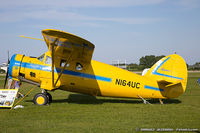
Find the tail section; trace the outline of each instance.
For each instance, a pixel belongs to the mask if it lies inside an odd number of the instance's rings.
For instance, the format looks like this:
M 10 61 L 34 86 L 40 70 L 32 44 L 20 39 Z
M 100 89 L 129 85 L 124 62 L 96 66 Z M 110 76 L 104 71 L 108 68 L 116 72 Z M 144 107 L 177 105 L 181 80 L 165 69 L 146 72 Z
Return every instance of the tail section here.
M 160 60 L 152 67 L 148 70 L 144 76 L 148 78 L 154 79 L 157 81 L 159 88 L 161 88 L 165 90 L 163 93 L 164 96 L 170 98 L 174 98 L 179 96 L 183 93 L 184 93 L 186 88 L 187 82 L 187 67 L 185 62 L 183 58 L 180 56 L 176 54 L 175 54 L 164 57 Z

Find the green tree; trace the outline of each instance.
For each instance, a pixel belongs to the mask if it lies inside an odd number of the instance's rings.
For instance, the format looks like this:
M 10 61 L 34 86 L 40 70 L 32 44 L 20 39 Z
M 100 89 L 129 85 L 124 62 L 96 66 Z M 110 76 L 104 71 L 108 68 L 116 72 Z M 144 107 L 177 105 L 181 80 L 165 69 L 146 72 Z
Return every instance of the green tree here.
M 164 57 L 166 56 L 164 55 L 160 55 L 162 56 L 156 56 L 155 60 L 156 62 L 155 63 Z
M 200 62 L 196 62 L 193 66 L 194 66 L 194 70 L 200 70 Z
M 127 65 L 127 70 L 132 71 L 136 71 L 140 69 L 138 69 L 139 65 L 135 63 L 132 63 Z
M 0 68 L 0 73 L 5 73 L 5 70 L 1 69 Z
M 143 69 L 146 68 L 150 68 L 158 61 L 162 58 L 166 56 L 163 55 L 159 56 L 151 55 L 148 55 L 144 56 L 140 58 L 140 62 L 139 65 L 144 67 L 143 68 Z

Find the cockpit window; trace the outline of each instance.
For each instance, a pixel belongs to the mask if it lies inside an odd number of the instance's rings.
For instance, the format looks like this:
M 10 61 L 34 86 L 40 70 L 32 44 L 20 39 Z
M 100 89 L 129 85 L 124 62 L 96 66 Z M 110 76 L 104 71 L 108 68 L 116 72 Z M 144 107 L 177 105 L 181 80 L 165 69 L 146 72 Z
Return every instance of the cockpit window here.
M 37 58 L 37 59 L 41 61 L 42 63 L 45 55 L 45 54 L 42 55 Z
M 47 56 L 46 56 L 45 64 L 47 64 L 51 65 L 51 60 L 52 62 L 51 57 Z

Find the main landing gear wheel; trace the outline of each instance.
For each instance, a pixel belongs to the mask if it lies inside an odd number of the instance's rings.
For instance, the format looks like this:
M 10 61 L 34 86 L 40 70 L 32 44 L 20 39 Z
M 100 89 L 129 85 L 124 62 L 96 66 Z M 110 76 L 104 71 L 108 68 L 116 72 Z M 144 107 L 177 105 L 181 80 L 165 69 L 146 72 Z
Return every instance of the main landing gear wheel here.
M 47 95 L 44 93 L 39 93 L 35 95 L 33 99 L 34 104 L 41 105 L 47 105 L 45 104 L 49 103 L 49 99 Z
M 50 93 L 46 92 L 45 94 L 47 95 L 49 103 L 53 102 L 52 101 L 52 97 Z

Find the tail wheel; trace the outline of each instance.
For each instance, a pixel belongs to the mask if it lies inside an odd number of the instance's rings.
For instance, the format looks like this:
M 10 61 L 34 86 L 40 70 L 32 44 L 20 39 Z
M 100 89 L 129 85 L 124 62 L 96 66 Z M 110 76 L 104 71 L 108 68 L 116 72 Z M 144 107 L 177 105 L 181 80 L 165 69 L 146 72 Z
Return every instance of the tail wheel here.
M 47 95 L 43 93 L 39 93 L 35 95 L 33 99 L 34 104 L 41 105 L 46 105 L 49 101 L 49 99 Z
M 47 95 L 49 103 L 53 102 L 52 101 L 52 97 L 50 93 L 46 92 L 45 94 Z

